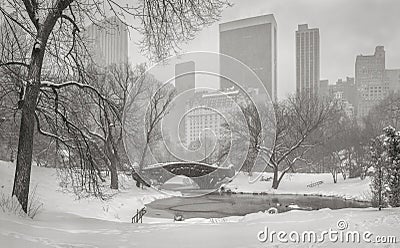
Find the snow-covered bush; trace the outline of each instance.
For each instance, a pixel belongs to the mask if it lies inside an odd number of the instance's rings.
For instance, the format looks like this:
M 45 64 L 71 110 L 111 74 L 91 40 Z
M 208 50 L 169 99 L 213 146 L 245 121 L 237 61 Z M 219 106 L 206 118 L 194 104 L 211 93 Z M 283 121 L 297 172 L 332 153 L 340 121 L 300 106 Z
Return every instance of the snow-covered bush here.
M 388 206 L 396 207 L 400 207 L 400 132 L 389 126 L 384 129 L 384 133 L 373 140 L 370 150 L 371 161 L 373 165 L 373 173 L 371 185 L 371 189 L 373 194 L 373 204 L 380 207 Z
M 269 208 L 266 212 L 266 213 L 271 214 L 277 214 L 279 212 L 277 208 L 273 207 Z
M 0 192 L 0 206 L 1 210 L 5 213 L 10 213 L 19 216 L 23 216 L 24 213 L 21 207 L 21 206 L 16 198 L 17 197 L 12 197 L 8 194 L 3 193 L 5 192 Z
M 180 213 L 175 213 L 174 217 L 174 221 L 184 221 L 184 218 L 182 214 Z
M 222 184 L 219 189 L 218 192 L 219 194 L 223 194 L 227 193 L 228 194 L 232 193 L 232 189 L 229 188 L 226 184 Z
M 43 205 L 39 200 L 37 197 L 36 192 L 36 187 L 30 192 L 29 197 L 29 202 L 26 215 L 16 197 L 9 194 L 7 194 L 2 191 L 0 191 L 0 208 L 4 213 L 8 213 L 22 217 L 23 217 L 27 216 L 33 219 L 39 212 L 41 209 Z

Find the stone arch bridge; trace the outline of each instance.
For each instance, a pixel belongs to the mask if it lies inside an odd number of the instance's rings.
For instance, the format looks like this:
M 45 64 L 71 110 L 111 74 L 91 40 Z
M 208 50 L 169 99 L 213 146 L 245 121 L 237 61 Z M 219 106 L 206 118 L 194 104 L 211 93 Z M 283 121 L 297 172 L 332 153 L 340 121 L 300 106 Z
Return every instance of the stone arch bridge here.
M 219 187 L 222 184 L 234 177 L 235 171 L 233 167 L 221 167 L 204 163 L 198 162 L 184 161 L 186 162 L 174 162 L 160 163 L 146 166 L 142 171 L 141 175 L 148 183 L 151 179 L 152 184 L 156 184 L 162 185 L 173 177 L 181 175 L 190 178 L 202 189 L 211 189 Z

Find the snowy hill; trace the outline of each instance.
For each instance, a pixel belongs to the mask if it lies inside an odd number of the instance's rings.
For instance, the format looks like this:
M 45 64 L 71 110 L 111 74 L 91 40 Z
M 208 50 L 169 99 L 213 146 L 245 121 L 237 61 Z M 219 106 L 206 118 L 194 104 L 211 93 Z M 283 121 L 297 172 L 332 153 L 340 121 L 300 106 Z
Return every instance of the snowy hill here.
M 37 167 L 33 165 L 31 177 L 31 191 L 36 187 L 36 191 L 39 201 L 43 203 L 43 207 L 42 212 L 58 212 L 75 214 L 83 217 L 100 219 L 114 221 L 119 221 L 128 222 L 132 217 L 137 209 L 144 207 L 144 204 L 151 202 L 152 200 L 162 198 L 168 196 L 149 188 L 141 190 L 136 187 L 133 180 L 124 176 L 120 176 L 121 189 L 117 191 L 108 190 L 106 193 L 114 196 L 108 200 L 102 200 L 92 197 L 79 199 L 72 193 L 64 193 L 59 185 L 59 181 L 57 177 L 57 171 L 52 168 Z M 0 191 L 7 195 L 11 194 L 15 170 L 15 165 L 13 164 L 0 161 Z
M 272 180 L 268 181 L 259 180 L 253 183 L 249 183 L 249 177 L 244 173 L 239 173 L 230 184 L 227 185 L 232 191 L 250 193 L 254 192 L 258 193 L 262 192 L 278 194 L 312 194 L 330 196 L 336 196 L 343 197 L 347 199 L 366 200 L 370 200 L 370 189 L 369 187 L 370 181 L 369 177 L 363 180 L 356 178 L 343 180 L 340 176 L 337 183 L 334 185 L 331 174 L 327 173 L 317 174 L 309 174 L 301 173 L 291 174 L 289 173 L 285 175 L 278 189 L 276 190 L 272 189 Z M 306 187 L 310 184 L 321 180 L 323 183 L 314 187 Z M 263 178 L 268 178 L 273 176 L 272 173 L 263 173 Z M 252 178 L 257 177 L 254 174 Z

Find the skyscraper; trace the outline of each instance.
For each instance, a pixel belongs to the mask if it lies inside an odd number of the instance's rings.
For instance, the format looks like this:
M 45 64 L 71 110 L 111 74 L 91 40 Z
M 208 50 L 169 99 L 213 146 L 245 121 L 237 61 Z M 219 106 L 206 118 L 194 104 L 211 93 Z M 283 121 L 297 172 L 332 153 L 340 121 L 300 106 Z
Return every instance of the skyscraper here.
M 298 29 L 296 32 L 296 89 L 298 93 L 307 92 L 310 94 L 318 94 L 318 87 L 320 80 L 320 44 L 319 29 L 315 28 L 309 29 L 307 24 L 298 25 Z
M 126 63 L 128 60 L 128 33 L 127 26 L 118 18 L 113 16 L 103 20 L 100 24 L 92 24 L 87 27 L 86 34 L 89 41 L 91 53 L 96 64 L 100 66 L 107 66 L 113 64 Z
M 176 75 L 175 82 L 175 87 L 178 94 L 188 90 L 194 90 L 195 88 L 195 64 L 193 61 L 190 61 L 181 63 L 175 65 L 175 77 Z
M 382 100 L 388 95 L 389 91 L 389 83 L 385 79 L 385 51 L 383 46 L 376 46 L 374 55 L 359 55 L 356 57 L 355 68 L 355 80 L 357 91 L 358 97 L 357 116 L 362 117 L 367 115 L 370 109 Z
M 187 118 L 185 115 L 186 108 L 186 104 L 192 99 L 194 95 L 196 79 L 195 74 L 195 65 L 194 61 L 189 61 L 181 63 L 175 65 L 175 87 L 177 95 L 175 102 L 174 107 L 170 114 L 174 116 L 174 119 L 180 119 L 180 121 L 178 133 L 179 137 L 172 137 L 171 139 L 178 143 L 180 138 L 181 142 L 186 142 L 186 134 L 185 130 L 186 126 Z M 175 124 L 170 124 L 169 126 L 173 126 Z
M 324 97 L 329 97 L 329 80 L 325 79 L 321 80 L 320 80 L 318 88 L 319 88 L 319 90 L 318 95 L 323 98 Z
M 338 79 L 336 83 L 333 85 L 329 85 L 329 96 L 330 96 L 334 99 L 336 99 L 341 106 L 342 108 L 348 116 L 353 117 L 354 117 L 356 109 L 357 103 L 357 93 L 355 84 L 354 79 L 353 77 L 346 77 L 346 80 L 340 79 Z
M 385 72 L 385 79 L 389 87 L 389 90 L 392 92 L 396 92 L 400 91 L 400 69 L 386 69 Z
M 354 106 L 356 106 L 357 102 L 357 93 L 355 83 L 355 81 L 353 77 L 346 77 L 346 80 L 340 79 L 338 79 L 336 83 L 334 85 L 330 85 L 329 90 L 330 97 L 331 96 L 335 96 L 333 97 L 338 98 L 344 99 Z
M 232 104 L 240 98 L 239 90 L 234 90 L 236 91 L 201 93 L 196 93 L 186 107 L 188 111 L 186 124 L 186 142 L 188 145 L 200 139 L 202 135 L 208 135 L 205 130 L 208 129 L 215 135 L 217 139 L 221 139 L 225 129 L 227 129 L 221 125 L 227 122 L 222 114 L 220 113 L 233 108 Z M 213 111 L 209 108 L 215 109 Z
M 223 23 L 219 25 L 220 39 L 220 53 L 230 56 L 242 62 L 250 68 L 259 77 L 270 96 L 273 101 L 277 101 L 277 24 L 274 15 L 270 14 Z M 236 76 L 240 79 L 241 86 L 245 88 L 251 88 L 256 85 L 246 74 Z M 230 68 L 228 64 L 221 60 L 220 67 L 221 74 L 240 73 L 233 71 L 234 69 Z M 220 86 L 222 90 L 233 87 L 232 83 L 225 79 L 221 79 Z

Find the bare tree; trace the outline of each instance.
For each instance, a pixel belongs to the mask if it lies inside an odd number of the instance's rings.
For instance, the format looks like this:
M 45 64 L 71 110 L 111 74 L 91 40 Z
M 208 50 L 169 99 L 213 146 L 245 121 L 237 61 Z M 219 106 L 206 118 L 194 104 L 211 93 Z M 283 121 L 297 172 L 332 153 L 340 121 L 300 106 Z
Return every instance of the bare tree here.
M 268 166 L 272 169 L 274 174 L 272 188 L 277 189 L 284 175 L 291 170 L 293 170 L 297 162 L 303 160 L 306 154 L 318 144 L 321 142 L 315 135 L 324 135 L 323 128 L 334 115 L 338 109 L 337 105 L 332 101 L 328 101 L 322 100 L 315 96 L 311 96 L 299 94 L 288 98 L 288 100 L 282 103 L 275 108 L 276 118 L 276 136 L 273 148 L 271 149 L 259 148 L 267 155 L 271 157 L 266 160 Z
M 150 48 L 150 53 L 146 53 L 151 57 L 157 61 L 169 55 L 171 51 L 175 51 L 179 50 L 179 45 L 183 42 L 194 38 L 195 34 L 205 26 L 209 26 L 220 18 L 223 9 L 233 5 L 225 0 L 215 0 L 199 1 L 195 0 L 177 1 L 166 0 L 162 1 L 144 0 L 139 6 L 139 13 L 142 24 L 137 30 L 144 35 L 141 44 L 142 51 L 147 52 Z
M 391 126 L 398 128 L 400 127 L 400 92 L 392 92 L 383 100 L 377 105 L 371 109 L 368 115 L 364 119 L 365 129 L 366 133 L 364 134 L 369 136 L 369 138 L 374 138 L 379 135 L 384 127 Z
M 5 160 L 14 161 L 16 152 L 18 132 L 18 113 L 16 110 L 18 99 L 18 90 L 17 92 L 19 82 L 17 81 L 18 79 L 15 75 L 10 73 L 6 68 L 0 68 L 0 155 L 1 159 Z
M 307 160 L 312 163 L 322 164 L 322 169 L 330 172 L 334 183 L 337 183 L 339 173 L 342 173 L 342 175 L 346 175 L 346 170 L 344 167 L 347 156 L 346 153 L 346 145 L 347 145 L 344 141 L 346 136 L 349 130 L 346 121 L 344 121 L 346 117 L 344 112 L 338 112 L 337 116 L 330 121 L 329 124 L 324 127 L 324 136 L 320 138 L 320 142 L 318 146 L 310 152 L 307 156 Z
M 295 95 L 280 103 L 275 104 L 275 118 L 272 118 L 265 113 L 259 113 L 254 105 L 250 104 L 243 109 L 243 113 L 245 117 L 250 137 L 250 148 L 273 172 L 273 179 L 272 188 L 277 189 L 284 175 L 288 172 L 294 170 L 295 166 L 298 162 L 306 159 L 306 154 L 316 146 L 322 140 L 314 138 L 317 134 L 322 135 L 321 130 L 327 123 L 337 110 L 337 106 L 331 101 L 323 101 L 317 98 L 304 95 Z M 268 127 L 275 129 L 275 133 L 273 145 L 269 147 L 263 145 L 264 140 L 267 136 L 262 134 L 262 123 L 268 123 Z
M 240 153 L 237 149 L 244 149 L 240 146 L 230 145 L 231 143 L 236 144 L 247 144 L 248 150 L 242 166 L 240 169 L 250 174 L 260 152 L 259 146 L 260 147 L 266 137 L 265 133 L 263 129 L 263 125 L 269 117 L 268 113 L 259 111 L 253 101 L 247 100 L 239 104 L 241 114 L 245 118 L 236 118 L 228 123 L 222 125 L 225 130 L 224 135 L 224 146 L 225 150 L 224 155 L 228 153 L 229 149 L 233 149 L 234 159 L 238 161 L 233 162 L 235 163 L 241 160 Z M 232 141 L 227 139 L 232 137 Z
M 148 91 L 150 99 L 149 106 L 144 106 L 146 110 L 144 117 L 144 146 L 143 151 L 140 158 L 138 171 L 141 172 L 144 167 L 145 161 L 149 148 L 149 146 L 154 144 L 162 138 L 161 133 L 161 122 L 164 117 L 168 114 L 169 108 L 172 101 L 175 96 L 175 91 L 170 84 L 166 84 L 162 85 L 155 81 L 150 83 L 151 87 L 149 87 Z M 144 184 L 144 182 L 136 177 L 133 178 L 137 181 L 137 186 L 140 186 L 140 184 Z M 132 175 L 137 175 L 134 170 Z
M 391 93 L 390 95 L 373 108 L 369 113 L 362 121 L 349 118 L 345 115 L 342 116 L 341 120 L 332 125 L 328 128 L 335 131 L 336 135 L 325 142 L 322 146 L 326 148 L 324 154 L 335 158 L 336 165 L 332 164 L 327 164 L 328 168 L 336 168 L 337 172 L 342 174 L 344 179 L 358 177 L 364 179 L 369 169 L 372 165 L 369 155 L 370 144 L 371 140 L 380 134 L 382 129 L 387 126 L 398 126 L 400 123 L 400 111 L 399 113 L 400 95 L 397 93 Z
M 105 18 L 107 9 L 125 22 L 125 16 L 131 16 L 139 19 L 141 23 L 138 27 L 130 26 L 137 29 L 143 36 L 143 50 L 148 51 L 157 58 L 163 58 L 181 41 L 192 38 L 195 33 L 218 18 L 223 8 L 228 5 L 225 1 L 214 0 L 200 1 L 141 1 L 137 6 L 121 5 L 111 0 L 98 1 L 60 0 L 44 1 L 30 0 L 19 0 L 15 1 L 7 1 L 5 7 L 0 7 L 0 11 L 6 23 L 11 23 L 10 28 L 15 35 L 15 26 L 22 29 L 25 36 L 26 46 L 17 46 L 22 51 L 17 53 L 13 48 L 12 54 L 23 54 L 21 47 L 32 50 L 27 57 L 20 56 L 14 57 L 4 56 L 0 57 L 0 66 L 10 67 L 15 66 L 23 67 L 26 71 L 21 77 L 22 85 L 20 91 L 19 107 L 21 111 L 21 122 L 20 126 L 16 169 L 13 192 L 26 213 L 28 200 L 35 122 L 39 126 L 40 133 L 66 143 L 58 134 L 42 131 L 40 127 L 42 118 L 49 119 L 57 115 L 68 131 L 74 130 L 72 136 L 79 137 L 75 145 L 80 155 L 84 155 L 91 161 L 86 165 L 86 159 L 81 159 L 84 168 L 89 168 L 90 174 L 97 169 L 94 160 L 90 154 L 90 139 L 66 115 L 63 109 L 58 108 L 60 100 L 58 92 L 71 87 L 95 92 L 100 101 L 108 102 L 94 87 L 89 86 L 84 64 L 89 60 L 83 55 L 87 51 L 81 32 L 88 21 L 97 24 Z M 56 104 L 53 108 L 37 107 L 40 102 L 44 104 L 52 98 Z M 44 83 L 43 79 L 45 75 L 49 78 L 53 78 L 52 83 Z
M 118 177 L 117 170 L 123 167 L 122 160 L 127 161 L 122 141 L 123 137 L 123 127 L 124 109 L 127 108 L 133 109 L 132 105 L 137 104 L 145 91 L 147 86 L 141 75 L 145 73 L 146 65 L 139 65 L 133 69 L 129 64 L 112 65 L 108 68 L 95 79 L 93 84 L 103 96 L 112 101 L 115 108 L 111 109 L 109 104 L 101 104 L 101 101 L 93 101 L 93 99 L 80 99 L 83 106 L 95 106 L 87 108 L 88 117 L 83 121 L 82 125 L 87 133 L 95 139 L 99 139 L 102 146 L 97 148 L 103 154 L 102 158 L 110 172 L 111 178 L 111 183 L 110 187 L 113 189 L 118 189 Z M 137 117 L 141 116 L 138 112 Z

